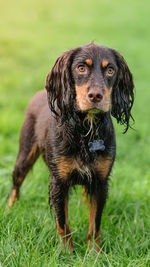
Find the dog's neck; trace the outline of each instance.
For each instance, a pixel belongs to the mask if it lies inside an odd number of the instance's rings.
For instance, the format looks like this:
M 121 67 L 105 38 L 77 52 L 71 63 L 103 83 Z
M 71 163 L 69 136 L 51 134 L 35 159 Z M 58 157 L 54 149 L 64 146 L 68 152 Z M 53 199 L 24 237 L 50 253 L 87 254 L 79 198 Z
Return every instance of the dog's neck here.
M 94 114 L 96 115 L 92 117 L 87 113 L 76 112 L 69 120 L 69 123 L 74 130 L 75 134 L 81 135 L 81 136 L 86 138 L 90 141 L 102 139 L 103 140 L 107 139 L 105 138 L 110 134 L 111 126 L 110 128 L 111 120 L 110 113 L 104 113 Z

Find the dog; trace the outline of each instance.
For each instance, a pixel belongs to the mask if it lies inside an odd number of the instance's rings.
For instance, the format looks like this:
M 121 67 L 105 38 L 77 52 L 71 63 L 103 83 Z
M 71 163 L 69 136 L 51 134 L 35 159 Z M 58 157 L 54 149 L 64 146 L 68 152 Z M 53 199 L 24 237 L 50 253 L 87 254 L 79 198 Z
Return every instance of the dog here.
M 124 59 L 116 50 L 103 46 L 92 43 L 64 52 L 57 60 L 53 67 L 48 74 L 46 81 L 46 88 L 35 95 L 27 108 L 25 120 L 21 130 L 19 151 L 12 177 L 13 179 L 13 186 L 9 200 L 9 207 L 19 198 L 20 188 L 27 174 L 39 156 L 41 154 L 50 172 L 50 201 L 55 211 L 57 229 L 63 241 L 64 246 L 69 250 L 73 250 L 73 243 L 69 226 L 68 217 L 68 194 L 70 186 L 81 185 L 90 197 L 89 224 L 89 230 L 87 236 L 87 244 L 94 244 L 98 253 L 100 250 L 100 232 L 99 232 L 102 214 L 107 197 L 109 176 L 114 162 L 116 153 L 116 143 L 115 132 L 112 121 L 111 115 L 116 119 L 118 123 L 124 125 L 124 134 L 130 126 L 130 120 L 134 120 L 131 114 L 131 110 L 134 100 L 134 84 L 132 75 Z

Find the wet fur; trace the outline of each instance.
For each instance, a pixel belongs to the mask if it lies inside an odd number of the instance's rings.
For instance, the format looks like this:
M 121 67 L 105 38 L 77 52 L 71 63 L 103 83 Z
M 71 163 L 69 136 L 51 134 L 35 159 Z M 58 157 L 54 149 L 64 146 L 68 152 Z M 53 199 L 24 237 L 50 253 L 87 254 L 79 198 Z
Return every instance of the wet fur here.
M 123 57 L 115 50 L 99 46 L 94 44 L 90 44 L 67 51 L 58 58 L 54 66 L 47 76 L 46 83 L 46 89 L 37 93 L 31 101 L 26 112 L 26 117 L 21 131 L 20 140 L 20 147 L 13 174 L 13 190 L 9 200 L 10 207 L 19 197 L 19 189 L 28 172 L 32 167 L 39 155 L 41 154 L 51 174 L 50 183 L 50 200 L 55 212 L 58 231 L 62 237 L 64 246 L 68 240 L 69 249 L 73 248 L 72 240 L 68 223 L 68 213 L 67 208 L 69 188 L 77 184 L 84 186 L 89 194 L 91 199 L 91 204 L 89 224 L 89 231 L 87 237 L 87 243 L 91 240 L 94 230 L 96 243 L 98 252 L 100 250 L 99 235 L 99 231 L 102 213 L 106 201 L 108 188 L 108 179 L 115 159 L 116 149 L 115 133 L 111 117 L 111 114 L 116 118 L 118 123 L 125 125 L 125 133 L 130 126 L 131 110 L 134 99 L 132 75 Z M 100 112 L 92 116 L 87 112 L 83 112 L 77 109 L 76 101 L 75 80 L 72 67 L 79 54 L 81 58 L 86 54 L 88 58 L 92 57 L 97 59 L 99 51 L 101 51 L 100 55 L 105 55 L 113 59 L 116 65 L 117 71 L 116 77 L 113 83 L 112 93 L 111 108 L 108 112 Z M 99 131 L 99 138 L 104 140 L 105 150 L 93 153 L 89 152 L 88 142 L 95 137 L 97 130 Z

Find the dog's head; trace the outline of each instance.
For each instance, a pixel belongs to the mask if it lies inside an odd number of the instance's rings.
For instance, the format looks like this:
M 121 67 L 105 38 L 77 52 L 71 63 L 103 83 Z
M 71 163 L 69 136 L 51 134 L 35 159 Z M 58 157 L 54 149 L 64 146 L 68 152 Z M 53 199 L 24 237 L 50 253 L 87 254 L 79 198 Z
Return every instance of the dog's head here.
M 132 118 L 131 113 L 134 97 L 133 89 L 134 87 L 132 75 L 123 57 L 116 51 L 107 47 L 96 45 L 93 42 L 92 44 L 81 46 L 63 53 L 57 60 L 54 66 L 47 76 L 46 83 L 46 87 L 48 95 L 48 100 L 50 108 L 55 115 L 60 116 L 69 114 L 72 109 L 83 113 L 93 113 L 93 114 L 110 112 L 116 118 L 119 123 L 126 125 L 125 131 L 128 130 L 130 117 Z

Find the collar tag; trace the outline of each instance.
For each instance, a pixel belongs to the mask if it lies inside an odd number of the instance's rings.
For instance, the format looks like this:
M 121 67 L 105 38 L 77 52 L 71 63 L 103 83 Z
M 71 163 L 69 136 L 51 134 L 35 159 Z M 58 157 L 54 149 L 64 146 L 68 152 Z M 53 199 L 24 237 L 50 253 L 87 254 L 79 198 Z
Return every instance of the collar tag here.
M 93 142 L 89 142 L 88 144 L 90 153 L 91 152 L 100 151 L 104 151 L 105 149 L 104 141 L 101 139 L 99 140 L 94 140 Z

